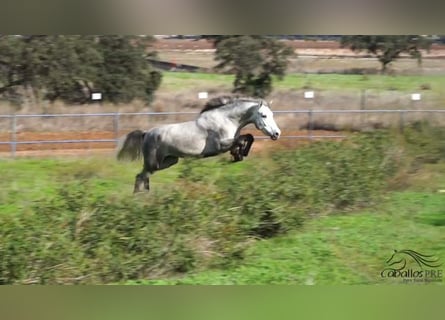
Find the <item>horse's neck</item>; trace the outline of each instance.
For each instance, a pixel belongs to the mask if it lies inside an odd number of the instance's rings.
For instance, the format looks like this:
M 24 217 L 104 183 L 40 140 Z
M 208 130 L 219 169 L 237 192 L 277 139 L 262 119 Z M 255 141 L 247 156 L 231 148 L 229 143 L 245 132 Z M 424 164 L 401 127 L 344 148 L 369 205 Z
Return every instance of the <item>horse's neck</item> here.
M 228 136 L 232 137 L 238 135 L 241 129 L 247 125 L 253 122 L 252 117 L 249 113 L 249 109 L 255 105 L 248 103 L 233 108 L 227 109 L 217 109 L 203 113 L 198 119 L 197 122 L 199 126 L 207 129 L 216 130 L 222 134 L 222 136 Z
M 253 122 L 253 118 L 250 111 L 255 104 L 246 103 L 239 107 L 232 109 L 230 113 L 229 111 L 228 117 L 234 120 L 237 124 L 238 129 L 240 129 Z
M 238 121 L 230 118 L 220 112 L 214 111 L 204 113 L 197 119 L 197 123 L 201 128 L 219 131 L 220 132 L 227 131 L 229 132 L 236 131 L 239 125 Z

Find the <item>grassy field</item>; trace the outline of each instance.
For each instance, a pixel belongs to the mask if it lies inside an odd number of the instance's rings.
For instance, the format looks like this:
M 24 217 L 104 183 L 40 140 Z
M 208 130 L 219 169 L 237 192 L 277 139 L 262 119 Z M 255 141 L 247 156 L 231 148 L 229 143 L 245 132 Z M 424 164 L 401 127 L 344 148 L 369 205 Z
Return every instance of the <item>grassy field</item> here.
M 327 110 L 332 109 L 443 109 L 445 101 L 445 75 L 399 75 L 395 76 L 383 75 L 308 74 L 288 74 L 282 80 L 274 79 L 272 93 L 266 98 L 273 102 L 273 106 L 276 110 L 315 109 Z M 182 104 L 196 107 L 200 107 L 200 101 L 196 100 L 198 93 L 206 90 L 211 98 L 218 95 L 232 93 L 234 75 L 198 73 L 165 72 L 161 86 L 157 94 L 158 99 L 154 103 L 154 108 L 159 111 L 172 106 L 176 106 L 176 110 L 181 110 L 177 102 L 182 100 Z M 310 90 L 315 91 L 315 99 L 304 99 L 303 91 Z M 421 93 L 422 97 L 421 101 L 411 102 L 411 93 Z M 351 116 L 346 114 L 345 122 L 354 122 L 346 118 Z
M 135 196 L 131 195 L 134 176 L 140 169 L 139 163 L 117 163 L 113 157 L 22 159 L 1 161 L 3 178 L 0 182 L 0 208 L 4 243 L 8 243 L 9 249 L 0 246 L 0 254 L 6 254 L 3 263 L 22 265 L 16 258 L 37 255 L 24 270 L 36 268 L 30 275 L 25 272 L 18 283 L 60 283 L 82 281 L 88 272 L 86 283 L 171 284 L 374 284 L 392 282 L 379 276 L 394 249 L 412 249 L 445 260 L 445 192 L 445 165 L 443 161 L 430 160 L 415 169 L 403 170 L 382 185 L 387 158 L 381 158 L 374 138 L 355 141 L 362 146 L 358 149 L 346 142 L 337 146 L 328 142 L 304 148 L 283 158 L 264 155 L 253 156 L 241 163 L 229 164 L 227 155 L 202 160 L 186 161 L 152 176 L 152 192 Z M 288 229 L 271 237 L 258 235 L 257 226 L 264 216 L 256 214 L 269 211 L 277 215 L 269 226 L 280 223 Z M 426 153 L 433 154 L 440 145 L 411 150 L 422 159 Z M 157 267 L 156 272 L 140 273 L 131 270 L 140 264 Z M 172 249 L 169 240 L 176 231 L 180 234 Z M 158 256 L 168 246 L 168 257 Z M 42 272 L 41 277 L 32 278 L 33 272 Z M 10 257 L 8 250 L 20 250 Z M 165 259 L 166 266 L 157 265 Z
M 282 81 L 274 79 L 274 87 L 276 90 L 291 89 L 303 89 L 307 87 L 320 90 L 336 90 L 341 91 L 369 89 L 372 90 L 396 90 L 404 92 L 416 91 L 421 90 L 422 85 L 428 85 L 434 93 L 443 93 L 443 88 L 445 84 L 445 76 L 441 75 L 399 75 L 395 76 L 387 75 L 354 75 L 332 74 L 287 74 Z M 208 87 L 209 88 L 215 87 L 230 88 L 234 79 L 233 75 L 205 73 L 169 72 L 163 72 L 164 77 L 160 88 L 160 92 L 166 91 L 189 90 Z
M 272 108 L 276 110 L 299 110 L 318 109 L 322 110 L 345 109 L 442 109 L 445 104 L 445 75 L 399 75 L 395 76 L 371 75 L 317 74 L 294 74 L 287 74 L 282 81 L 274 80 L 272 93 L 266 99 L 273 101 Z M 205 101 L 197 98 L 199 92 L 207 91 L 210 98 L 232 93 L 234 75 L 204 73 L 164 72 L 161 86 L 155 95 L 155 99 L 151 105 L 146 105 L 139 101 L 129 104 L 115 105 L 107 103 L 78 106 L 63 105 L 63 103 L 31 105 L 26 105 L 19 108 L 9 105 L 0 105 L 0 113 L 11 114 L 15 112 L 24 114 L 43 113 L 83 113 L 106 112 L 198 111 L 202 108 Z M 48 120 L 41 124 L 29 119 L 20 119 L 18 124 L 24 130 L 42 130 L 58 132 L 62 129 L 67 131 L 110 130 L 112 123 L 110 118 L 98 119 L 94 117 L 92 122 L 68 119 Z M 316 121 L 334 125 L 340 128 L 357 126 L 357 117 L 350 114 L 326 114 L 317 116 Z M 371 126 L 378 122 L 387 125 L 391 123 L 397 125 L 400 118 L 389 115 L 374 114 L 366 117 L 364 125 Z M 121 128 L 147 128 L 147 119 L 143 117 L 126 118 L 128 123 L 121 123 Z M 304 117 L 282 115 L 283 123 L 288 123 L 294 129 L 305 123 Z M 305 99 L 303 94 L 304 90 L 315 90 L 315 99 Z M 5 119 L 0 122 L 0 128 L 7 132 L 11 125 L 9 120 Z M 410 98 L 412 93 L 422 93 L 422 100 L 414 102 Z M 405 118 L 418 120 L 425 115 L 418 113 Z M 439 123 L 445 123 L 445 117 L 436 117 Z M 166 121 L 179 121 L 173 117 L 169 117 Z M 156 125 L 154 120 L 149 126 Z
M 10 159 L 1 159 L 1 165 L 3 177 L 0 181 L 0 213 L 18 213 L 26 211 L 27 206 L 35 200 L 54 195 L 57 189 L 61 186 L 81 180 L 89 180 L 98 193 L 105 193 L 112 195 L 131 196 L 133 188 L 134 176 L 142 169 L 142 162 L 119 162 L 112 156 L 103 156 L 99 155 L 82 157 L 70 156 Z M 194 170 L 195 174 L 210 175 L 209 179 L 217 179 L 225 174 L 234 175 L 240 175 L 245 170 L 249 170 L 252 164 L 247 162 L 241 162 L 228 166 L 219 166 L 220 162 L 228 165 L 230 157 L 226 154 L 213 158 L 208 158 L 200 160 L 198 167 Z M 171 185 L 178 181 L 181 173 L 185 166 L 181 163 L 168 169 L 157 172 L 151 182 L 152 189 L 169 189 Z
M 250 249 L 242 265 L 226 270 L 218 270 L 202 272 L 186 276 L 159 280 L 131 281 L 127 284 L 211 284 L 217 285 L 234 284 L 298 284 L 302 285 L 333 284 L 354 284 L 401 283 L 381 278 L 380 274 L 394 249 L 414 248 L 420 252 L 433 252 L 441 261 L 445 260 L 445 194 L 406 191 L 390 193 L 383 204 L 371 209 L 344 213 L 340 212 L 332 216 L 326 216 L 311 220 L 299 231 L 273 239 L 259 241 Z
M 424 75 L 420 76 L 404 75 L 391 76 L 387 75 L 368 75 L 322 74 L 287 74 L 282 81 L 275 79 L 273 83 L 274 90 L 266 99 L 273 101 L 272 108 L 276 110 L 306 110 L 310 109 L 325 110 L 341 110 L 356 109 L 370 110 L 381 109 L 385 110 L 414 109 L 443 109 L 445 104 L 445 75 Z M 199 110 L 204 102 L 196 99 L 199 92 L 207 91 L 211 97 L 230 93 L 232 89 L 233 75 L 198 73 L 165 72 L 159 92 L 153 106 L 158 111 L 170 108 L 176 111 L 183 110 Z M 349 114 L 317 114 L 313 120 L 319 124 L 328 127 L 336 127 L 340 129 L 354 128 L 358 130 L 378 124 L 384 127 L 398 126 L 400 120 L 398 115 L 390 114 L 378 114 L 374 113 L 361 116 Z M 281 115 L 280 122 L 284 125 L 295 129 L 305 124 L 306 116 Z M 411 113 L 404 119 L 410 122 L 423 119 L 433 120 L 442 125 L 445 123 L 445 114 L 438 114 L 431 117 L 427 114 L 419 113 Z M 315 90 L 315 99 L 305 99 L 303 92 L 307 90 Z M 421 101 L 411 101 L 411 93 L 421 93 Z M 180 107 L 187 105 L 187 109 Z
M 441 261 L 445 261 L 445 163 L 427 165 L 421 170 L 407 177 L 410 186 L 402 191 L 388 192 L 381 204 L 368 209 L 339 212 L 309 220 L 301 230 L 272 239 L 260 241 L 250 248 L 244 263 L 240 266 L 226 270 L 216 270 L 197 273 L 181 277 L 157 280 L 131 281 L 127 284 L 292 284 L 314 285 L 319 284 L 354 284 L 401 283 L 380 278 L 380 273 L 385 266 L 385 262 L 394 250 L 413 248 L 421 252 L 432 252 Z

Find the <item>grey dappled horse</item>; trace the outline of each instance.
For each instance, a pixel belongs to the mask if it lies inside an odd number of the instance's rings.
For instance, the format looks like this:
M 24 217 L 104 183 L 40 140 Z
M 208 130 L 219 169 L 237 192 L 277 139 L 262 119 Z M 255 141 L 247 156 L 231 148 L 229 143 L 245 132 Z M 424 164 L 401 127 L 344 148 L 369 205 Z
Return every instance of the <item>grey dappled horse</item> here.
M 208 101 L 196 120 L 181 123 L 164 125 L 147 131 L 136 130 L 131 132 L 126 136 L 118 150 L 117 156 L 118 160 L 135 160 L 144 157 L 143 169 L 136 177 L 134 192 L 139 192 L 142 185 L 149 191 L 149 175 L 156 171 L 164 169 L 176 164 L 181 157 L 205 157 L 214 156 L 232 150 L 232 155 L 237 154 L 241 157 L 246 155 L 253 141 L 253 135 L 240 135 L 240 130 L 247 125 L 253 123 L 257 128 L 274 140 L 278 139 L 281 132 L 274 120 L 272 111 L 265 100 L 252 98 L 218 97 Z M 236 148 L 243 148 L 237 152 Z

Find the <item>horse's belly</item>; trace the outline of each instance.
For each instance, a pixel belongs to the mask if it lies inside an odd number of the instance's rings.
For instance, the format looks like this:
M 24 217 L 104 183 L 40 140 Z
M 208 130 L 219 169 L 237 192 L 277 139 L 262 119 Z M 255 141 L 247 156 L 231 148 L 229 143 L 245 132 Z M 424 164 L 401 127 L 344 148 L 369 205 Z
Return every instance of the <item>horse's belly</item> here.
M 204 142 L 191 139 L 173 139 L 168 143 L 169 149 L 169 153 L 176 156 L 180 157 L 193 156 L 200 156 L 205 148 L 205 144 Z
M 179 143 L 170 143 L 170 148 L 171 152 L 176 154 L 177 156 L 182 157 L 192 156 L 197 157 L 208 157 L 215 156 L 222 153 L 228 151 L 231 145 L 223 143 L 218 139 L 208 139 L 202 140 L 183 140 Z
M 175 156 L 182 157 L 190 156 L 203 157 L 207 157 L 214 156 L 229 150 L 233 142 L 233 138 L 231 139 L 222 137 L 220 132 L 209 130 L 204 131 L 192 125 L 180 127 L 173 125 L 172 126 L 166 127 L 162 133 L 162 140 L 168 148 L 168 153 Z

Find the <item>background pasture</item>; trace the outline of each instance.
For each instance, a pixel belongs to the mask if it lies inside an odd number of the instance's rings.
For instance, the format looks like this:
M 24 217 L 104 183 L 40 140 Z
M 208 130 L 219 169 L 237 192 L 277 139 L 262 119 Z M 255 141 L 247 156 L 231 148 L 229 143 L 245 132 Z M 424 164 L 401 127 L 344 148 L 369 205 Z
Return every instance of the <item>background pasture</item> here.
M 0 113 L 22 115 L 39 113 L 46 114 L 99 113 L 98 116 L 82 117 L 57 117 L 17 118 L 15 138 L 19 141 L 38 140 L 91 140 L 114 139 L 136 128 L 148 128 L 164 123 L 192 120 L 203 106 L 204 101 L 196 99 L 200 91 L 207 91 L 211 97 L 230 93 L 232 76 L 204 73 L 165 72 L 161 88 L 156 94 L 156 101 L 151 105 L 146 105 L 139 101 L 129 104 L 117 105 L 97 103 L 86 105 L 65 105 L 57 102 L 53 104 L 25 105 L 20 108 L 9 105 L 1 106 Z M 289 74 L 284 80 L 275 82 L 275 89 L 268 99 L 272 102 L 272 109 L 286 111 L 317 110 L 329 111 L 336 110 L 408 110 L 441 109 L 445 101 L 445 96 L 442 89 L 445 85 L 445 77 L 437 75 L 414 76 L 410 75 L 386 76 L 377 75 L 299 74 Z M 312 119 L 311 128 L 328 130 L 327 132 L 319 131 L 312 135 L 343 135 L 348 131 L 368 131 L 377 128 L 399 127 L 402 120 L 404 125 L 421 120 L 427 120 L 438 125 L 445 125 L 445 113 L 412 113 L 401 115 L 397 113 L 315 113 L 310 117 L 307 113 L 286 113 L 276 114 L 277 120 L 283 130 L 283 135 L 298 136 L 310 136 L 307 130 Z M 85 143 L 53 144 L 19 144 L 17 150 L 26 154 L 38 154 L 38 150 L 56 150 L 67 153 L 84 152 L 109 152 L 116 144 L 112 142 L 98 143 Z M 12 118 L 0 118 L 0 141 L 6 142 L 13 138 Z M 196 114 L 166 115 L 123 115 L 127 112 L 190 112 Z M 283 139 L 273 145 L 298 146 L 301 140 Z M 304 91 L 315 91 L 315 99 L 304 99 Z M 0 150 L 6 157 L 11 148 L 8 144 L 2 144 Z M 423 98 L 419 101 L 411 101 L 411 93 L 420 93 Z M 122 113 L 116 122 L 115 113 Z M 111 116 L 99 116 L 108 112 Z M 246 130 L 255 130 L 252 126 Z M 343 133 L 328 132 L 333 130 Z

